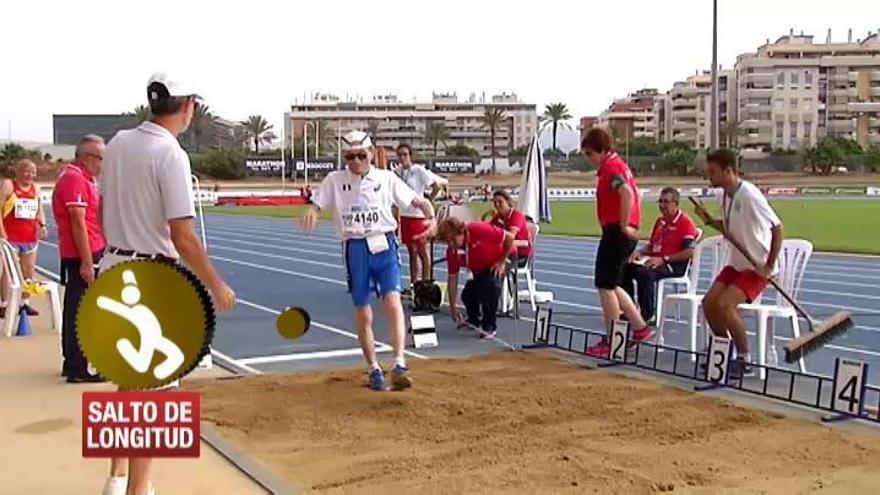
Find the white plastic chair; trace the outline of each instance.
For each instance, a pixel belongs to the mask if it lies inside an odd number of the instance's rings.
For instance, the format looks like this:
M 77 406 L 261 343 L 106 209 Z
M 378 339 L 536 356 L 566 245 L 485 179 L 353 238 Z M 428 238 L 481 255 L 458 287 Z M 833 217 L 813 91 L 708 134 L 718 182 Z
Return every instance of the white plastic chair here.
M 663 306 L 664 296 L 666 292 L 666 286 L 670 286 L 675 289 L 675 293 L 681 293 L 680 288 L 684 286 L 684 292 L 689 292 L 691 285 L 690 273 L 693 262 L 693 258 L 688 264 L 685 273 L 680 277 L 673 277 L 661 279 L 657 281 L 656 299 L 656 306 L 655 315 L 661 315 Z M 702 238 L 703 230 L 698 228 L 695 243 L 699 243 Z M 676 321 L 680 321 L 680 307 L 676 305 Z
M 690 348 L 693 353 L 697 353 L 697 334 L 703 294 L 697 294 L 698 283 L 699 283 L 703 257 L 708 254 L 712 255 L 713 262 L 711 271 L 714 277 L 726 264 L 730 254 L 730 245 L 720 236 L 713 236 L 700 241 L 696 245 L 690 268 L 688 273 L 689 279 L 686 293 L 664 295 L 663 311 L 658 313 L 659 327 L 657 342 L 661 346 L 664 342 L 664 331 L 666 320 L 666 311 L 670 305 L 677 307 L 681 304 L 686 304 L 688 308 L 688 323 L 690 331 Z M 696 361 L 696 355 L 691 353 L 691 360 Z
M 775 304 L 762 304 L 760 300 L 749 304 L 742 304 L 737 307 L 741 311 L 754 314 L 756 321 L 758 350 L 757 354 L 761 379 L 766 379 L 766 371 L 763 366 L 768 364 L 774 366 L 778 364 L 778 358 L 775 342 L 775 335 L 773 322 L 775 318 L 784 318 L 789 320 L 794 338 L 800 336 L 798 314 L 781 293 L 777 291 Z M 783 241 L 779 257 L 780 271 L 776 279 L 779 283 L 793 298 L 797 300 L 800 287 L 803 280 L 806 267 L 813 251 L 813 245 L 808 241 L 800 239 L 787 239 Z M 799 361 L 800 372 L 806 372 L 805 363 L 802 357 Z M 770 332 L 768 336 L 768 320 Z
M 22 302 L 24 289 L 26 282 L 22 273 L 19 259 L 15 248 L 7 241 L 3 239 L 2 244 L 3 272 L 8 274 L 10 282 L 10 294 L 4 320 L 4 330 L 8 338 L 12 337 L 18 326 L 19 318 L 19 308 Z M 62 313 L 59 284 L 52 281 L 34 281 L 49 294 L 50 302 L 50 310 L 52 314 L 53 330 L 61 334 L 62 329 Z

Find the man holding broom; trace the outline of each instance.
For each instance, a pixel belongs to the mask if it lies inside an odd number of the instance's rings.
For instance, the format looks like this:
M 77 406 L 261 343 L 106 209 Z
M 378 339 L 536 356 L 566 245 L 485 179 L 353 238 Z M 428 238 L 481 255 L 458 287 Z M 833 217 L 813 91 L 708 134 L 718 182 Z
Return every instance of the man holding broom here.
M 778 257 L 783 243 L 783 227 L 781 221 L 759 189 L 753 184 L 740 178 L 736 166 L 736 155 L 728 149 L 718 149 L 707 156 L 706 175 L 712 186 L 724 190 L 720 195 L 722 220 L 713 220 L 701 206 L 696 206 L 696 212 L 707 224 L 731 237 L 743 247 L 760 266 L 753 265 L 734 245 L 728 263 L 719 273 L 702 302 L 704 313 L 714 335 L 722 337 L 732 336 L 737 353 L 736 359 L 730 362 L 730 375 L 733 379 L 752 374 L 745 326 L 738 311 L 738 305 L 756 300 L 766 287 L 770 278 L 779 272 Z

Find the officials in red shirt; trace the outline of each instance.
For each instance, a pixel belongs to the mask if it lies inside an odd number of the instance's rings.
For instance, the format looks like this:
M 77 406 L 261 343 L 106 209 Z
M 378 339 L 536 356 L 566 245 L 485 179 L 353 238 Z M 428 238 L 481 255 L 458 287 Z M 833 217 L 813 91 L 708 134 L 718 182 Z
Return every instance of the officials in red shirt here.
M 516 257 L 522 268 L 531 255 L 532 251 L 530 240 L 530 235 L 526 218 L 523 212 L 513 207 L 513 202 L 509 194 L 503 190 L 498 190 L 493 193 L 493 200 L 494 214 L 490 221 L 491 224 L 513 234 L 515 241 L 525 241 L 526 244 L 515 248 Z
M 651 339 L 654 333 L 642 318 L 632 299 L 622 287 L 626 266 L 637 244 L 641 219 L 641 201 L 637 183 L 629 167 L 614 150 L 612 137 L 605 129 L 596 127 L 590 130 L 581 143 L 582 150 L 598 168 L 597 200 L 596 207 L 602 234 L 596 255 L 594 281 L 603 310 L 606 329 L 610 329 L 613 321 L 619 319 L 622 312 L 630 323 L 632 332 L 629 338 L 631 344 Z M 587 350 L 588 355 L 598 357 L 608 357 L 610 348 L 609 340 L 605 338 Z
M 96 183 L 96 178 L 101 169 L 105 144 L 101 136 L 89 135 L 81 139 L 76 148 L 74 161 L 67 166 L 57 180 L 53 191 L 52 208 L 58 231 L 61 266 L 61 282 L 65 287 L 62 333 L 63 361 L 62 372 L 69 383 L 104 381 L 100 376 L 90 374 L 76 336 L 76 315 L 78 306 L 88 287 L 95 279 L 95 267 L 103 252 L 105 245 L 100 222 L 100 197 Z
M 460 325 L 467 324 L 482 331 L 481 336 L 486 337 L 494 336 L 496 331 L 496 313 L 501 287 L 501 279 L 506 269 L 507 256 L 513 247 L 514 235 L 487 222 L 477 221 L 467 223 L 455 217 L 451 217 L 444 220 L 438 225 L 436 237 L 439 241 L 448 243 L 446 254 L 448 269 L 448 278 L 447 283 L 451 314 L 454 321 Z M 467 320 L 463 322 L 457 303 L 458 274 L 463 264 L 471 271 L 473 277 L 465 285 L 461 297 L 466 309 Z
M 680 194 L 675 188 L 666 187 L 661 192 L 658 202 L 661 215 L 656 221 L 649 241 L 646 246 L 635 254 L 627 266 L 623 284 L 624 289 L 632 298 L 634 294 L 634 280 L 638 287 L 638 299 L 641 316 L 650 324 L 656 319 L 655 310 L 655 301 L 656 283 L 660 279 L 683 276 L 693 255 L 693 247 L 698 238 L 698 231 L 692 219 L 679 208 Z

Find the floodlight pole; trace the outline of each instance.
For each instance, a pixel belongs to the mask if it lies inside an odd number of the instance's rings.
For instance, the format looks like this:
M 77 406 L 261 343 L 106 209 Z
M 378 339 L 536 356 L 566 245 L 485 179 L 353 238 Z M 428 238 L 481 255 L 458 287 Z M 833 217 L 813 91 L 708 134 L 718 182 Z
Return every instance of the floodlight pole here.
M 718 145 L 718 85 L 717 62 L 717 0 L 713 0 L 713 33 L 712 50 L 711 87 L 710 130 L 710 149 L 717 149 Z

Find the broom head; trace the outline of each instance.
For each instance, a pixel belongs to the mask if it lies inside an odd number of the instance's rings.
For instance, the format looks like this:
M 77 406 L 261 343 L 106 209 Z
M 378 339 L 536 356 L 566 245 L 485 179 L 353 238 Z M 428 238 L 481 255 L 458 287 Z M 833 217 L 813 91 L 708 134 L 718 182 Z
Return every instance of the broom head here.
M 851 318 L 851 313 L 847 311 L 840 311 L 829 318 L 814 325 L 813 330 L 802 335 L 789 342 L 784 348 L 786 363 L 793 363 L 803 357 L 820 348 L 837 336 L 847 331 L 855 325 Z

